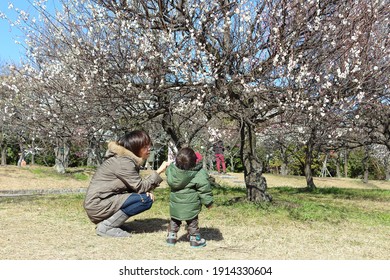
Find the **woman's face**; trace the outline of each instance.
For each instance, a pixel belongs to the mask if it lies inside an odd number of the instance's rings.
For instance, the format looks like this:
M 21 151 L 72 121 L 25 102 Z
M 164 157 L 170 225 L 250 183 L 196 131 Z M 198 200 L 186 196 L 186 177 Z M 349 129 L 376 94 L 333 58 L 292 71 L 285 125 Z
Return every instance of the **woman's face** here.
M 151 146 L 150 144 L 147 145 L 141 148 L 140 152 L 138 153 L 140 153 L 140 157 L 145 160 L 147 160 L 147 158 L 148 158 L 150 154 Z

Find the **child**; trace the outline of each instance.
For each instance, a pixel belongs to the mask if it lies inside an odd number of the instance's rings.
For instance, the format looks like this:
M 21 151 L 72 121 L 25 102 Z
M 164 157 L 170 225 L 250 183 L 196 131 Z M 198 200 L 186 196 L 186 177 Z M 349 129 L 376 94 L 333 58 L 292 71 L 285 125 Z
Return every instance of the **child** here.
M 176 165 L 170 164 L 166 171 L 167 178 L 167 182 L 170 188 L 170 213 L 171 219 L 168 230 L 167 240 L 168 245 L 175 245 L 177 238 L 177 232 L 179 231 L 181 223 L 185 220 L 187 222 L 189 239 L 191 247 L 202 247 L 207 245 L 205 239 L 201 238 L 198 223 L 198 215 L 203 204 L 210 209 L 213 203 L 213 198 L 208 173 L 202 167 L 202 162 L 197 163 L 197 157 L 193 149 L 187 147 L 180 150 L 177 155 L 176 160 Z

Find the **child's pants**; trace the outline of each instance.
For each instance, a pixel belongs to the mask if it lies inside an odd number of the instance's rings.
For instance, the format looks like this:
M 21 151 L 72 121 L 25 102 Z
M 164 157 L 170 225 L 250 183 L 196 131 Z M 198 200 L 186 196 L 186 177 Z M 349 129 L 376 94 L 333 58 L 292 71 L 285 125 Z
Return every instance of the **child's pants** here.
M 190 220 L 186 220 L 187 226 L 187 230 L 189 234 L 190 235 L 194 235 L 199 234 L 199 228 L 198 224 L 199 220 L 197 215 L 196 217 Z M 177 233 L 179 231 L 182 221 L 172 218 L 171 219 L 168 230 L 170 232 L 175 232 Z

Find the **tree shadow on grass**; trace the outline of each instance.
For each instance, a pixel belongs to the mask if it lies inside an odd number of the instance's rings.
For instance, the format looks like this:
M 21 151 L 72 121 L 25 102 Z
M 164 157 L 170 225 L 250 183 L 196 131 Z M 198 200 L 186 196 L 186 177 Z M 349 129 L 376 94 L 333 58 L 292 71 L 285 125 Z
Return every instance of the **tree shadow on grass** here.
M 121 228 L 127 231 L 135 234 L 144 233 L 150 233 L 162 231 L 167 231 L 169 221 L 164 219 L 156 218 L 151 218 L 149 219 L 135 220 L 125 223 Z
M 163 231 L 165 232 L 168 230 L 169 220 L 162 219 L 158 218 L 151 218 L 149 219 L 135 220 L 125 223 L 121 228 L 125 230 L 134 234 L 150 233 Z M 219 241 L 223 240 L 223 236 L 219 229 L 213 228 L 201 228 L 200 230 L 201 236 L 207 240 Z M 178 241 L 188 241 L 187 237 L 187 233 L 186 233 L 179 237 Z
M 200 233 L 202 238 L 204 238 L 207 242 L 207 240 L 220 241 L 224 239 L 222 234 L 220 230 L 215 228 L 200 228 Z M 188 239 L 187 233 L 185 233 L 178 238 L 178 242 L 186 242 L 190 241 Z

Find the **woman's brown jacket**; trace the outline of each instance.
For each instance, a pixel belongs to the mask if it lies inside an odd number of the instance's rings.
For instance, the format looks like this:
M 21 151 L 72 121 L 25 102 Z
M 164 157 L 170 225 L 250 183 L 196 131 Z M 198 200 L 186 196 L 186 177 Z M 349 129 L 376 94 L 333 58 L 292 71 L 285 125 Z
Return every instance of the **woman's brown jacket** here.
M 144 162 L 144 159 L 138 157 L 128 150 L 114 142 L 109 142 L 107 155 L 111 157 L 104 161 L 98 168 L 91 181 L 87 190 L 84 202 L 84 207 L 90 220 L 96 224 L 108 218 L 118 211 L 129 196 L 138 193 L 142 193 L 151 191 L 155 188 L 162 182 L 162 179 L 156 171 L 144 178 L 139 175 L 140 167 Z

